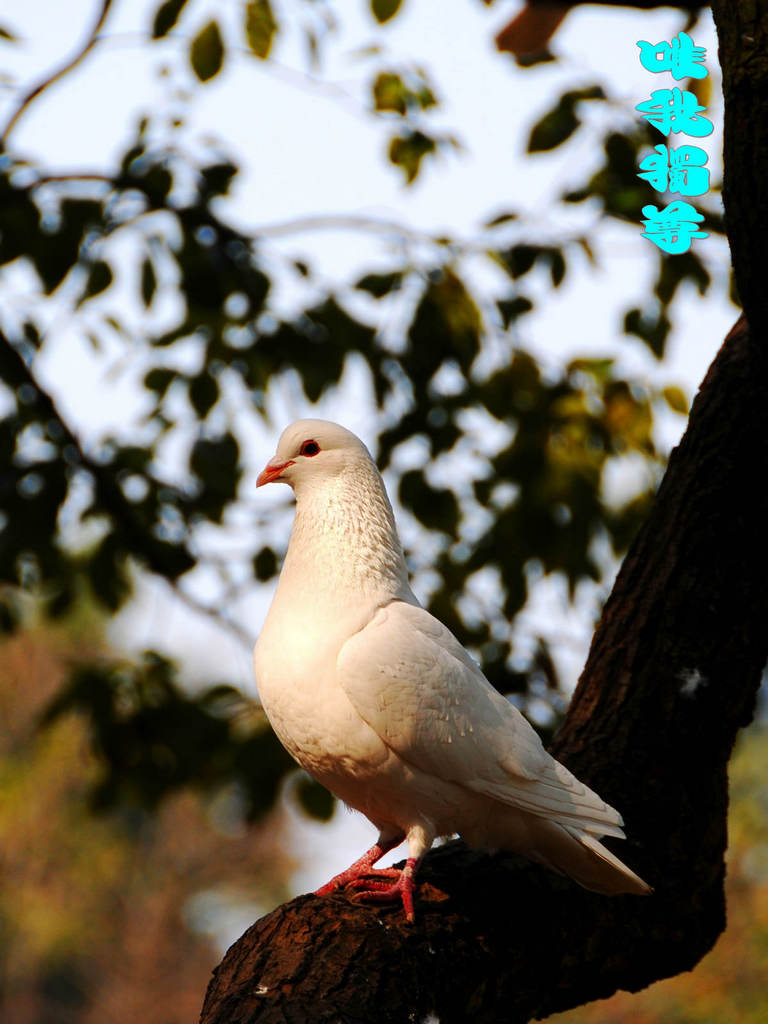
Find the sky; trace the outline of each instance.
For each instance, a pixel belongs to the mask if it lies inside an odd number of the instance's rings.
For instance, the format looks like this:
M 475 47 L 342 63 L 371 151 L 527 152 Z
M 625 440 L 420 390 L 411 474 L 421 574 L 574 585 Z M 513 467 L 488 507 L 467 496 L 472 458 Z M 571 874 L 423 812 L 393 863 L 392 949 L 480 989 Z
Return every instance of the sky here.
M 565 88 L 604 83 L 620 96 L 628 118 L 657 83 L 640 65 L 636 41 L 669 39 L 684 25 L 680 11 L 582 7 L 570 12 L 553 42 L 559 63 L 524 71 L 494 49 L 492 38 L 519 5 L 499 2 L 489 8 L 478 0 L 405 0 L 402 14 L 380 30 L 363 2 L 345 4 L 341 30 L 329 40 L 321 69 L 308 72 L 301 35 L 281 32 L 271 61 L 263 63 L 242 52 L 230 53 L 223 72 L 203 89 L 194 82 L 184 56 L 189 39 L 215 14 L 232 33 L 241 5 L 198 1 L 166 42 L 148 48 L 144 40 L 157 4 L 118 0 L 98 46 L 83 66 L 51 89 L 17 125 L 14 147 L 58 170 L 95 170 L 109 165 L 131 137 L 139 116 L 184 117 L 183 139 L 193 148 L 233 153 L 244 169 L 223 212 L 239 225 L 264 234 L 267 256 L 308 258 L 323 283 L 334 285 L 359 277 L 362 269 L 384 269 L 400 250 L 394 237 L 351 230 L 301 230 L 306 217 L 339 215 L 404 223 L 417 233 L 447 232 L 472 241 L 482 220 L 511 207 L 524 209 L 523 222 L 538 241 L 562 229 L 550 215 L 554 195 L 596 162 L 598 154 L 588 132 L 574 137 L 561 157 L 523 158 L 528 129 Z M 633 301 L 642 306 L 649 294 L 648 242 L 640 238 L 640 210 L 636 227 L 602 228 L 599 241 L 600 273 L 577 268 L 526 325 L 525 344 L 553 369 L 569 354 L 613 354 L 628 371 L 645 374 L 650 381 L 677 381 L 692 395 L 737 314 L 729 302 L 684 291 L 678 306 L 678 325 L 663 367 L 655 366 L 642 344 L 620 337 L 619 313 Z M 366 113 L 363 87 L 379 65 L 359 52 L 373 42 L 383 47 L 394 67 L 414 59 L 426 68 L 443 105 L 435 123 L 458 135 L 463 148 L 426 167 L 418 183 L 408 189 L 384 158 L 388 134 Z M 94 440 L 134 419 L 141 410 L 141 360 L 126 367 L 119 352 L 95 353 L 53 302 L 49 314 L 61 340 L 37 368 L 84 438 Z M 250 653 L 236 640 L 197 620 L 171 599 L 164 584 L 144 581 L 120 620 L 115 640 L 132 648 L 157 647 L 186 658 L 189 677 L 200 681 L 225 664 L 228 676 L 252 692 Z M 83 40 L 98 6 L 95 0 L 5 0 L 0 21 L 22 40 L 0 48 L 0 110 L 8 111 L 19 88 L 35 82 Z M 364 437 L 371 431 L 371 414 L 353 372 L 335 393 L 311 408 L 295 388 L 275 389 L 268 402 L 273 425 L 254 423 L 249 463 L 252 477 L 270 456 L 282 426 L 298 416 L 315 415 L 341 420 Z M 315 852 L 295 878 L 297 891 L 322 882 L 371 837 L 371 827 L 339 810 L 333 827 L 314 825 L 294 815 L 296 843 Z M 717 130 L 705 143 L 714 174 L 720 161 L 722 115 L 714 29 L 706 17 L 693 34 L 697 44 L 706 46 L 714 97 L 707 111 Z M 725 243 L 712 238 L 696 242 L 696 252 L 722 281 L 729 263 Z M 554 586 L 540 589 L 541 615 L 566 616 L 566 597 Z M 671 413 L 659 419 L 659 439 L 667 448 L 678 440 L 685 421 Z M 572 679 L 577 674 L 589 639 L 585 634 L 565 658 Z M 264 594 L 247 606 L 254 637 L 268 599 Z M 478 265 L 468 270 L 480 289 L 493 286 L 492 271 Z M 21 274 L 14 280 L 14 301 L 21 303 L 33 284 Z M 590 229 L 595 215 L 590 209 L 574 214 L 574 224 Z M 307 4 L 275 3 L 278 13 L 308 12 Z M 287 494 L 264 495 L 265 508 L 286 506 Z M 120 315 L 141 330 L 139 312 L 127 306 Z M 280 293 L 277 300 L 288 309 L 296 297 Z M 174 308 L 160 308 L 155 316 L 173 318 Z

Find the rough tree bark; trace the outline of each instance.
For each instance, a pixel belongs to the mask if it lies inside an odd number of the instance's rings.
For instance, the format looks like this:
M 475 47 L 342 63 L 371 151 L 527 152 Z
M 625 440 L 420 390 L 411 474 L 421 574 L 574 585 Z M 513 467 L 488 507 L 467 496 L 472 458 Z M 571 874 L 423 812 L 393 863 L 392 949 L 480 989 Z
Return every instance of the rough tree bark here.
M 727 764 L 737 731 L 749 722 L 768 650 L 768 416 L 767 313 L 763 250 L 768 233 L 768 196 L 764 189 L 768 150 L 768 0 L 715 4 L 726 93 L 726 214 L 737 279 L 751 328 L 742 316 L 727 338 L 700 388 L 685 436 L 672 455 L 651 515 L 627 555 L 594 637 L 588 660 L 553 753 L 625 813 L 629 841 L 613 848 L 657 888 L 652 898 L 597 896 L 516 857 L 483 855 L 454 842 L 431 853 L 423 865 L 415 926 L 406 927 L 400 908 L 359 907 L 344 896 L 298 898 L 255 923 L 227 953 L 208 989 L 200 1024 L 265 1024 L 275 1022 L 398 1024 L 435 1014 L 441 1022 L 523 1022 L 690 969 L 710 949 L 725 924 L 723 885 L 727 805 Z

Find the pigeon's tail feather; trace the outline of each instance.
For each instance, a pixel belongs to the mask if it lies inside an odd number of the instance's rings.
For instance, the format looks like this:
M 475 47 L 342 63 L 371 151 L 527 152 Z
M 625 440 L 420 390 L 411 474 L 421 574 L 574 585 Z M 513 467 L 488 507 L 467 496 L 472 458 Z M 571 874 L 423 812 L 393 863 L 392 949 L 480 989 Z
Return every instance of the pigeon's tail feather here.
M 587 848 L 593 856 L 593 861 L 599 865 L 599 884 L 594 886 L 596 891 L 610 894 L 617 893 L 630 893 L 642 895 L 653 893 L 653 888 L 610 851 L 597 839 L 593 835 L 582 833 L 575 836 L 583 847 Z
M 536 858 L 555 870 L 568 876 L 587 889 L 605 894 L 631 893 L 636 894 L 650 894 L 653 890 L 650 886 L 592 835 L 580 829 L 551 822 L 537 842 Z

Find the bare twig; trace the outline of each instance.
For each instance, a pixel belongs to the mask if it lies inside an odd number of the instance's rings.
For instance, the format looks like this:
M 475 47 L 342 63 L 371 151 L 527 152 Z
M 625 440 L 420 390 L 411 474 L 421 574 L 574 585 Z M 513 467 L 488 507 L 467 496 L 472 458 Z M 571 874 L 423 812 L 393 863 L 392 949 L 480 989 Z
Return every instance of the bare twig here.
M 101 8 L 95 23 L 84 46 L 63 65 L 54 71 L 24 94 L 7 123 L 0 137 L 0 149 L 5 149 L 9 135 L 22 115 L 42 92 L 75 68 L 90 51 L 95 44 L 114 0 L 102 0 Z
M 339 231 L 358 232 L 390 236 L 399 241 L 409 242 L 436 247 L 450 255 L 487 255 L 496 250 L 505 248 L 509 243 L 501 242 L 497 233 L 508 225 L 487 225 L 482 229 L 484 233 L 474 238 L 448 235 L 447 231 L 433 231 L 411 226 L 395 219 L 363 214 L 341 213 L 310 214 L 276 222 L 258 225 L 252 231 L 253 239 L 286 237 L 307 232 L 324 231 Z M 534 218 L 520 217 L 513 222 L 516 237 L 529 228 L 541 235 L 541 222 Z M 558 244 L 562 247 L 580 243 L 583 236 L 582 231 L 559 240 Z
M 74 171 L 66 173 L 40 175 L 25 188 L 30 190 L 42 185 L 51 184 L 86 182 L 95 182 L 109 185 L 114 188 L 116 183 L 114 178 L 106 173 L 93 171 L 83 171 L 81 172 Z
M 258 237 L 278 237 L 311 231 L 333 230 L 375 232 L 392 235 L 418 242 L 451 247 L 456 246 L 467 247 L 469 243 L 457 242 L 444 235 L 408 226 L 396 220 L 363 215 L 340 213 L 309 215 L 275 223 L 258 226 L 254 233 Z
M 171 584 L 171 589 L 174 597 L 178 599 L 192 611 L 209 619 L 222 629 L 227 632 L 250 652 L 254 645 L 256 637 L 237 622 L 221 610 L 213 607 L 193 595 L 179 586 Z

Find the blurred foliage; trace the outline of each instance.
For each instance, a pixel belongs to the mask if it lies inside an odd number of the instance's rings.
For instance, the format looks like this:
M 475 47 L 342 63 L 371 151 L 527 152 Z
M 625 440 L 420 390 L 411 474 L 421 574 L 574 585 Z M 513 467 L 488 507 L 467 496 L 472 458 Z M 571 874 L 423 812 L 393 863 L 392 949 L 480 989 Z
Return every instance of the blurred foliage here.
M 582 123 L 576 112 L 576 104 L 585 100 L 606 100 L 606 94 L 600 85 L 566 92 L 559 99 L 556 105 L 541 118 L 531 129 L 528 145 L 528 152 L 532 153 L 554 149 L 566 141 Z
M 231 626 L 238 597 L 277 572 L 276 541 L 243 498 L 252 415 L 264 416 L 269 389 L 286 380 L 298 382 L 309 404 L 331 393 L 348 367 L 364 368 L 376 405 L 369 434 L 405 512 L 421 531 L 406 546 L 418 572 L 425 549 L 434 572 L 427 605 L 477 654 L 494 685 L 526 705 L 533 698 L 556 702 L 560 681 L 550 639 L 535 635 L 513 650 L 534 580 L 547 575 L 565 580 L 571 599 L 581 585 L 604 581 L 643 519 L 665 460 L 654 444 L 654 415 L 661 406 L 684 414 L 687 399 L 673 380 L 656 386 L 620 370 L 616 356 L 575 358 L 562 368 L 542 367 L 523 344 L 524 323 L 574 271 L 597 265 L 595 239 L 583 235 L 546 237 L 514 208 L 492 214 L 471 244 L 427 235 L 391 251 L 388 266 L 360 267 L 353 284 L 332 290 L 305 260 L 281 261 L 267 253 L 266 235 L 239 227 L 228 215 L 228 199 L 240 169 L 224 146 L 190 147 L 177 119 L 143 116 L 115 165 L 84 174 L 62 173 L 15 150 L 11 128 L 29 101 L 24 98 L 8 125 L 0 158 L 0 294 L 7 295 L 22 270 L 36 281 L 34 301 L 4 304 L 0 316 L 0 626 L 9 633 L 19 626 L 26 598 L 55 620 L 85 594 L 110 615 L 126 604 L 135 567 L 161 578 L 193 604 L 195 574 L 206 571 L 222 581 L 221 599 L 206 603 L 206 613 Z M 100 808 L 129 799 L 153 808 L 181 786 L 211 787 L 236 778 L 254 815 L 264 813 L 290 763 L 269 732 L 239 736 L 232 717 L 238 696 L 226 684 L 193 698 L 178 685 L 171 664 L 151 652 L 132 665 L 79 659 L 48 711 L 51 724 L 74 709 L 85 717 L 102 766 L 92 797 Z M 589 201 L 605 220 L 637 223 L 651 186 L 637 177 L 638 152 L 651 137 L 601 85 L 566 91 L 530 132 L 531 159 L 543 159 L 587 130 L 600 140 L 601 164 L 559 196 L 563 211 Z M 303 33 L 310 67 L 316 66 L 336 24 L 333 5 L 305 3 L 295 21 L 265 0 L 247 2 L 235 27 L 193 0 L 165 0 L 147 27 L 151 47 L 177 33 L 198 89 L 215 79 L 234 53 L 269 63 L 283 33 Z M 73 403 L 46 389 L 39 367 L 60 342 L 48 311 L 52 302 L 72 333 L 141 370 L 143 414 L 114 434 L 88 441 Z M 387 135 L 389 161 L 411 184 L 434 169 L 430 157 L 459 145 L 452 133 L 433 128 L 441 93 L 421 66 L 395 62 L 375 45 L 368 50 L 364 107 Z M 686 283 L 705 295 L 713 281 L 697 255 L 667 256 L 648 247 L 655 280 L 647 306 L 628 309 L 617 327 L 661 360 L 674 320 L 673 303 Z M 627 463 L 642 465 L 641 482 L 621 503 L 608 498 L 606 476 Z M 370 28 L 381 32 L 401 11 L 397 0 L 372 0 Z M 328 799 L 309 784 L 299 788 L 308 809 L 327 816 Z M 227 559 L 210 540 L 234 533 L 243 549 Z M 117 311 L 130 303 L 145 314 L 140 332 Z M 295 298 L 290 315 L 274 298 L 283 288 Z M 490 571 L 496 580 L 491 603 L 479 583 Z M 719 217 L 709 210 L 705 228 L 721 233 Z M 479 286 L 478 263 L 493 285 Z
M 0 895 L 0 1019 L 17 1024 L 105 1024 L 185 1024 L 197 1017 L 210 970 L 221 955 L 221 942 L 236 935 L 243 909 L 270 908 L 288 895 L 284 881 L 291 867 L 280 846 L 280 818 L 274 816 L 269 828 L 245 828 L 239 788 L 230 782 L 200 798 L 188 792 L 171 797 L 150 816 L 134 803 L 122 801 L 112 811 L 95 816 L 88 810 L 88 794 L 102 785 L 102 765 L 91 749 L 82 718 L 64 712 L 57 693 L 66 678 L 70 658 L 105 656 L 97 646 L 98 623 L 82 620 L 56 628 L 32 629 L 0 643 L 0 842 L 3 852 L 3 886 Z M 52 699 L 59 709 L 54 723 L 42 731 L 38 723 Z
M 274 804 L 280 780 L 293 763 L 267 725 L 262 713 L 249 728 L 242 728 L 249 716 L 249 707 L 234 688 L 224 685 L 212 687 L 194 698 L 180 689 L 172 663 L 154 652 L 145 652 L 139 664 L 90 662 L 71 668 L 69 679 L 46 708 L 41 724 L 49 725 L 76 710 L 90 721 L 92 745 L 105 769 L 92 790 L 91 804 L 98 811 L 117 805 L 132 804 L 152 809 L 169 793 L 189 785 L 209 792 L 233 782 L 238 788 L 247 817 L 260 816 Z
M 31 630 L 0 642 L 0 827 L 4 880 L 0 898 L 0 961 L 3 967 L 0 989 L 0 1018 L 19 1024 L 104 1024 L 181 1024 L 196 1019 L 209 971 L 220 956 L 221 943 L 238 928 L 243 907 L 267 909 L 287 896 L 285 880 L 290 867 L 281 848 L 280 817 L 274 815 L 266 828 L 244 828 L 245 806 L 239 786 L 212 787 L 205 795 L 175 793 L 151 816 L 122 794 L 118 807 L 95 816 L 88 810 L 89 798 L 103 783 L 103 763 L 94 754 L 81 716 L 61 711 L 47 729 L 39 726 L 65 683 L 71 658 L 104 658 L 108 653 L 98 646 L 98 621 L 79 610 L 80 619 Z M 743 734 L 730 768 L 731 800 L 727 887 L 728 927 L 715 948 L 695 970 L 633 995 L 625 993 L 549 1019 L 554 1024 L 706 1024 L 734 1021 L 761 1024 L 768 1013 L 764 980 L 768 953 L 768 801 L 764 781 L 768 773 L 768 734 L 764 723 Z M 317 816 L 328 813 L 320 792 L 315 792 Z
M 691 971 L 657 983 L 637 994 L 621 993 L 612 998 L 547 1018 L 549 1024 L 713 1024 L 717 1023 L 762 1024 L 768 1017 L 768 989 L 765 984 L 768 961 L 768 797 L 764 783 L 768 773 L 768 730 L 764 724 L 754 726 L 741 736 L 729 770 L 731 793 L 726 885 L 728 913 L 727 928 L 712 951 Z

